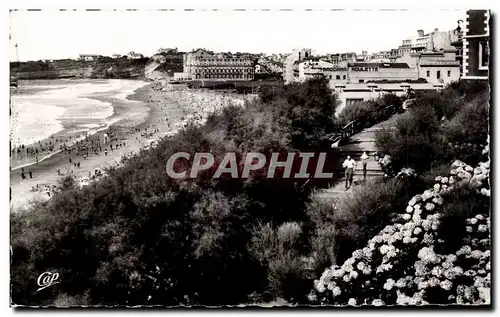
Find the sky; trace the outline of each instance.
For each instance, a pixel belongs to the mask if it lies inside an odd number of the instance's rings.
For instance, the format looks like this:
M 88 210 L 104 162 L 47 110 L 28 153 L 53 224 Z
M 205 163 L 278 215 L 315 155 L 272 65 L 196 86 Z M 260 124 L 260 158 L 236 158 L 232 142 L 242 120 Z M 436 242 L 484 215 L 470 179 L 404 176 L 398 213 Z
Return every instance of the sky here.
M 204 48 L 215 51 L 221 51 L 261 53 L 286 53 L 295 48 L 307 47 L 320 54 L 326 53 L 355 52 L 360 53 L 364 50 L 374 52 L 398 47 L 403 39 L 416 35 L 418 29 L 422 29 L 427 33 L 437 28 L 442 31 L 455 29 L 457 25 L 457 20 L 464 19 L 465 10 L 418 10 L 398 11 L 360 10 L 333 11 L 327 10 L 264 11 L 260 10 L 234 11 L 229 9 L 199 11 L 114 10 L 86 11 L 81 9 L 68 11 L 50 10 L 38 11 L 10 11 L 10 61 L 24 61 L 46 59 L 77 58 L 79 54 L 98 54 L 102 55 L 123 54 L 133 51 L 150 56 L 160 48 L 171 48 L 176 47 L 181 51 L 189 51 L 196 48 Z M 16 55 L 15 42 L 18 46 Z

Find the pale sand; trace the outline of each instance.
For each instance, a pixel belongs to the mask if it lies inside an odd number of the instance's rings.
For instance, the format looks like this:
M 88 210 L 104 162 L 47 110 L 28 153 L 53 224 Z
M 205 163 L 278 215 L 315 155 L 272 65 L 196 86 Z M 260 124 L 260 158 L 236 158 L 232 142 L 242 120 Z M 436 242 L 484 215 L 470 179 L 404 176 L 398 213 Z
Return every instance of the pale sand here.
M 88 183 L 89 172 L 93 175 L 95 170 L 111 166 L 118 166 L 122 156 L 138 152 L 141 148 L 148 147 L 154 141 L 164 136 L 173 134 L 183 127 L 190 121 L 196 124 L 202 124 L 209 114 L 231 104 L 243 106 L 245 101 L 256 96 L 232 95 L 217 92 L 196 90 L 174 91 L 160 91 L 151 89 L 151 84 L 137 90 L 129 99 L 143 101 L 149 105 L 149 114 L 144 122 L 134 122 L 130 120 L 118 122 L 111 127 L 120 130 L 120 139 L 118 143 L 125 142 L 126 145 L 112 151 L 108 150 L 107 157 L 102 152 L 99 156 L 92 154 L 85 160 L 80 156 L 71 155 L 73 162 L 80 162 L 81 168 L 74 167 L 69 162 L 69 156 L 63 153 L 57 154 L 35 165 L 25 168 L 27 179 L 21 180 L 19 169 L 11 171 L 11 186 L 12 192 L 11 211 L 25 210 L 33 200 L 45 200 L 49 198 L 46 192 L 44 185 L 54 186 L 62 176 L 57 174 L 57 169 L 63 172 L 71 169 L 81 184 Z M 145 128 L 148 128 L 148 133 L 158 129 L 151 137 L 142 137 L 141 133 L 145 133 Z M 31 191 L 31 189 L 40 183 L 39 191 Z M 33 171 L 33 179 L 29 179 L 28 170 Z M 140 129 L 141 132 L 135 132 L 134 127 Z M 107 131 L 100 131 L 102 135 Z

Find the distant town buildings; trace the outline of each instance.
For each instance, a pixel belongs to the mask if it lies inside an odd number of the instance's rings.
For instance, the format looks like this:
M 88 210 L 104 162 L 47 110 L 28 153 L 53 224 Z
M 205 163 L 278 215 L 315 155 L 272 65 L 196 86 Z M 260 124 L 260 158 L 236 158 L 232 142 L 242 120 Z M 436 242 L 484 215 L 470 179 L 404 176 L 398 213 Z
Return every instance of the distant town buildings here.
M 112 57 L 116 59 L 121 58 L 122 58 L 122 55 L 118 54 L 113 54 Z
M 132 59 L 140 59 L 145 57 L 142 54 L 134 52 L 130 52 L 127 54 L 127 58 Z
M 489 44 L 490 30 L 490 12 L 487 10 L 469 10 L 466 14 L 464 34 L 463 35 L 463 79 L 471 79 L 488 80 L 489 76 L 489 66 L 490 48 Z
M 103 56 L 99 55 L 89 54 L 80 54 L 79 57 L 80 60 L 87 61 L 94 61 Z
M 283 74 L 283 78 L 286 84 L 287 83 L 295 82 L 299 72 L 298 63 L 304 59 L 312 56 L 312 49 L 302 48 L 293 50 L 291 54 L 286 57 L 284 65 Z
M 177 46 L 176 48 L 162 48 L 158 49 L 156 54 L 163 54 L 161 53 L 170 54 L 177 54 L 178 52 Z
M 218 53 L 202 49 L 198 49 L 191 52 L 184 54 L 183 69 L 183 73 L 174 73 L 174 79 L 179 80 L 199 80 L 203 79 L 218 80 L 253 80 L 255 71 L 255 63 L 254 59 L 250 54 L 242 53 Z

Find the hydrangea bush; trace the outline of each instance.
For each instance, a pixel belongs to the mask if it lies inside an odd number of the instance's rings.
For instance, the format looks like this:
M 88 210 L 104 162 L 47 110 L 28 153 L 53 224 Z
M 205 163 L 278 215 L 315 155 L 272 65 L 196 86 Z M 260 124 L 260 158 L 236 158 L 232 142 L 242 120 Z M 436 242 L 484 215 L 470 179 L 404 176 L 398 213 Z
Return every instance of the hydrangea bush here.
M 353 252 L 351 257 L 341 265 L 335 265 L 325 270 L 319 279 L 314 281 L 314 287 L 309 296 L 310 304 L 356 305 L 413 305 L 436 304 L 474 304 L 479 305 L 490 304 L 491 280 L 491 257 L 490 222 L 489 209 L 466 220 L 466 234 L 461 248 L 453 254 L 440 254 L 436 251 L 444 241 L 438 237 L 441 215 L 440 211 L 447 193 L 457 186 L 469 184 L 482 195 L 490 196 L 489 178 L 490 162 L 485 162 L 474 168 L 456 160 L 451 166 L 450 175 L 436 177 L 434 187 L 411 199 L 404 212 L 400 213 L 392 225 L 387 226 L 368 242 L 367 246 Z

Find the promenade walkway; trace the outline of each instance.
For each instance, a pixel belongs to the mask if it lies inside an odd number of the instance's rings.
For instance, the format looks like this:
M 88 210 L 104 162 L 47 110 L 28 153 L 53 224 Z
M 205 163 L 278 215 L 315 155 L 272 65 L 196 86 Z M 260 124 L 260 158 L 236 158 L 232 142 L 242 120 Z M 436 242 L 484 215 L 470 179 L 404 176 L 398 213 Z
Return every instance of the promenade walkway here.
M 360 159 L 361 155 L 365 151 L 369 157 L 367 164 L 367 181 L 370 179 L 383 176 L 383 173 L 378 163 L 375 161 L 374 154 L 377 150 L 375 144 L 375 135 L 378 130 L 394 128 L 394 124 L 401 114 L 397 114 L 387 120 L 365 129 L 350 137 L 346 144 L 339 146 L 338 150 L 343 162 L 347 156 L 351 156 L 358 163 L 354 175 L 353 179 L 356 183 L 363 180 L 362 165 Z M 337 198 L 349 191 L 355 186 L 362 186 L 361 182 L 357 185 L 353 183 L 352 187 L 346 191 L 345 188 L 345 179 L 343 176 L 342 179 L 330 188 L 318 191 L 316 195 L 322 198 Z M 342 173 L 344 171 L 338 171 Z

